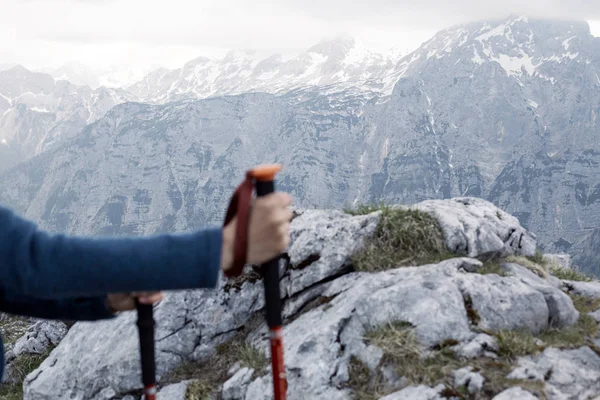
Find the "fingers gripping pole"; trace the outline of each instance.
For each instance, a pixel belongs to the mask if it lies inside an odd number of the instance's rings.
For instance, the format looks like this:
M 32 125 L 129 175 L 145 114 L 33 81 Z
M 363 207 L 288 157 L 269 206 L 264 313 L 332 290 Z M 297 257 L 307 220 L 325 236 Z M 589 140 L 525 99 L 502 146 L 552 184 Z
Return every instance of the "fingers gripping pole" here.
M 287 382 L 285 371 L 283 350 L 281 304 L 279 281 L 279 257 L 276 258 L 267 262 L 261 266 L 263 272 L 266 308 L 266 317 L 270 332 L 271 364 L 272 364 L 273 384 L 275 400 L 286 400 Z M 274 180 L 275 175 L 281 168 L 276 165 L 267 166 L 259 167 L 251 171 L 252 175 L 256 180 L 256 188 L 257 196 L 262 196 L 270 194 L 275 191 Z
M 245 181 L 236 190 L 231 200 L 225 217 L 224 226 L 228 225 L 236 217 L 237 221 L 234 243 L 234 257 L 232 267 L 224 274 L 228 277 L 241 276 L 246 261 L 251 197 L 255 188 L 257 196 L 265 196 L 275 191 L 274 181 L 275 175 L 282 168 L 278 164 L 259 166 L 247 172 Z M 274 394 L 275 400 L 286 400 L 287 381 L 285 371 L 283 353 L 281 303 L 279 283 L 279 256 L 259 266 L 263 274 L 266 309 L 266 317 L 270 332 L 270 341 Z
M 144 400 L 156 400 L 156 373 L 155 354 L 154 329 L 153 306 L 139 303 L 136 299 L 136 305 L 138 317 L 137 323 L 140 343 L 140 350 L 142 374 L 142 380 L 144 387 Z

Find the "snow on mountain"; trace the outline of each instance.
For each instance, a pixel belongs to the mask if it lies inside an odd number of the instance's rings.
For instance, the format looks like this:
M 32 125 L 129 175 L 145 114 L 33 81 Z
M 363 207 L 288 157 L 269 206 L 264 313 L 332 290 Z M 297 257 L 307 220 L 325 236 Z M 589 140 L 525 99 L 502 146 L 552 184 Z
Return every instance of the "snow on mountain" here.
M 46 68 L 39 71 L 52 75 L 56 80 L 65 80 L 79 86 L 88 86 L 93 89 L 96 89 L 103 86 L 109 88 L 123 88 L 131 85 L 140 80 L 147 74 L 148 70 L 124 65 L 116 65 L 105 68 L 92 68 L 78 62 L 69 62 L 56 69 L 50 68 Z
M 493 20 L 466 24 L 452 27 L 438 33 L 417 50 L 403 58 L 390 78 L 394 80 L 418 71 L 424 63 L 432 58 L 440 60 L 446 57 L 456 58 L 457 64 L 473 66 L 473 70 L 492 62 L 497 63 L 506 75 L 513 77 L 522 84 L 521 80 L 533 78 L 547 80 L 555 84 L 557 77 L 552 74 L 557 64 L 575 62 L 592 63 L 599 55 L 590 49 L 597 49 L 597 45 L 589 45 L 594 39 L 586 22 L 545 20 L 537 19 L 532 23 L 527 16 L 515 16 L 505 20 Z
M 0 71 L 12 68 L 16 66 L 16 64 L 12 63 L 0 63 Z
M 389 57 L 369 51 L 350 37 L 338 37 L 332 40 L 323 41 L 308 49 L 297 54 L 283 55 L 277 54 L 261 59 L 251 52 L 231 51 L 223 59 L 213 59 L 200 57 L 185 64 L 182 68 L 174 70 L 161 69 L 154 71 L 128 89 L 139 98 L 151 103 L 161 103 L 174 100 L 204 98 L 213 96 L 237 94 L 256 91 L 279 94 L 296 89 L 314 86 L 320 87 L 338 85 L 338 89 L 353 87 L 362 87 L 368 90 L 391 91 L 391 87 L 382 88 L 381 79 L 392 70 L 400 56 L 397 52 L 392 52 Z

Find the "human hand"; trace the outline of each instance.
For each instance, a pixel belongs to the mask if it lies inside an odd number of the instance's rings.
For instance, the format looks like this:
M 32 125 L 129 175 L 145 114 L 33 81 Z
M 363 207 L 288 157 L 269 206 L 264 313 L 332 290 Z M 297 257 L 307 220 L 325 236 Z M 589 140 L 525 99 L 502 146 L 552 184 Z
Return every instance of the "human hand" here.
M 108 294 L 107 299 L 108 305 L 112 312 L 116 312 L 132 310 L 136 308 L 136 299 L 138 299 L 141 304 L 152 304 L 160 302 L 164 297 L 164 292 L 134 292 L 132 293 L 124 293 Z
M 292 211 L 289 207 L 292 203 L 292 198 L 289 194 L 281 192 L 276 192 L 256 198 L 253 202 L 250 214 L 247 255 L 246 260 L 248 264 L 261 264 L 279 255 L 288 247 L 290 240 L 289 233 L 291 220 L 293 216 Z M 233 266 L 235 231 L 237 223 L 237 216 L 223 229 L 223 242 L 221 264 L 221 268 L 226 272 Z

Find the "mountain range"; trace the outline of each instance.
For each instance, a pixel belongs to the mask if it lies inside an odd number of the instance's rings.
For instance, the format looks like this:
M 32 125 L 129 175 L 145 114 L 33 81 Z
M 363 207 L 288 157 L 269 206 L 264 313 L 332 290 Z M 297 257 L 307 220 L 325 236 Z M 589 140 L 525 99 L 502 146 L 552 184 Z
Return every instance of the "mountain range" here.
M 56 80 L 65 80 L 76 85 L 83 86 L 88 86 L 93 89 L 97 89 L 103 86 L 109 88 L 124 88 L 142 79 L 149 71 L 146 69 L 135 68 L 127 65 L 115 65 L 104 68 L 91 68 L 79 62 L 69 62 L 57 68 L 44 68 L 34 71 L 37 72 L 46 73 L 53 76 Z
M 387 79 L 393 72 L 401 57 L 396 51 L 386 55 L 371 52 L 352 38 L 343 36 L 331 40 L 323 41 L 301 53 L 283 55 L 277 54 L 264 58 L 257 57 L 253 52 L 231 51 L 221 59 L 213 59 L 200 57 L 190 61 L 181 68 L 174 70 L 160 69 L 148 75 L 141 81 L 127 88 L 144 102 L 157 103 L 187 99 L 193 99 L 253 92 L 261 92 L 277 94 L 285 93 L 291 90 L 313 86 L 323 87 L 336 86 L 340 89 L 358 87 L 363 90 L 390 93 L 393 87 L 393 80 Z
M 177 70 L 156 70 L 138 82 L 121 89 L 91 89 L 17 67 L 0 72 L 0 159 L 16 156 L 0 177 L 0 200 L 51 231 L 84 234 L 143 234 L 187 230 L 220 222 L 231 193 L 249 167 L 262 162 L 280 162 L 285 165 L 277 186 L 293 194 L 300 207 L 331 208 L 361 203 L 413 203 L 427 199 L 472 196 L 488 199 L 517 217 L 526 228 L 538 234 L 538 243 L 545 252 L 569 252 L 583 269 L 600 275 L 598 255 L 600 231 L 600 149 L 596 120 L 600 111 L 600 40 L 592 35 L 586 22 L 513 17 L 453 26 L 436 34 L 415 51 L 401 57 L 367 52 L 347 37 L 321 43 L 296 55 L 259 58 L 248 52 L 231 52 L 221 59 L 196 58 Z
M 47 74 L 31 72 L 20 65 L 0 71 L 0 156 L 0 171 L 38 154 L 58 143 L 61 140 L 77 135 L 84 127 L 100 118 L 115 105 L 135 99 L 132 95 L 122 89 L 110 89 L 102 87 L 94 90 L 86 86 L 77 86 L 67 81 L 58 80 Z

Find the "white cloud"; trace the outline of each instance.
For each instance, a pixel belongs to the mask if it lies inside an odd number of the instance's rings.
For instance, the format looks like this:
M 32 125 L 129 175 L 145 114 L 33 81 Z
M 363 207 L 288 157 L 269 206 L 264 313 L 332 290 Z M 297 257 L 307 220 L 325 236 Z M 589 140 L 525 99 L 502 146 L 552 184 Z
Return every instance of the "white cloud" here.
M 94 66 L 101 67 L 116 63 L 146 67 L 157 64 L 175 67 L 200 55 L 219 55 L 231 48 L 265 51 L 285 51 L 302 49 L 314 44 L 324 37 L 344 33 L 360 38 L 365 44 L 377 50 L 384 50 L 393 46 L 408 49 L 416 47 L 440 29 L 456 23 L 495 16 L 502 17 L 512 13 L 525 13 L 542 16 L 600 20 L 600 2 L 581 0 L 459 0 L 451 2 L 444 0 L 162 0 L 0 0 L 0 63 L 18 62 L 34 68 L 50 65 L 57 66 L 69 61 L 78 61 Z

